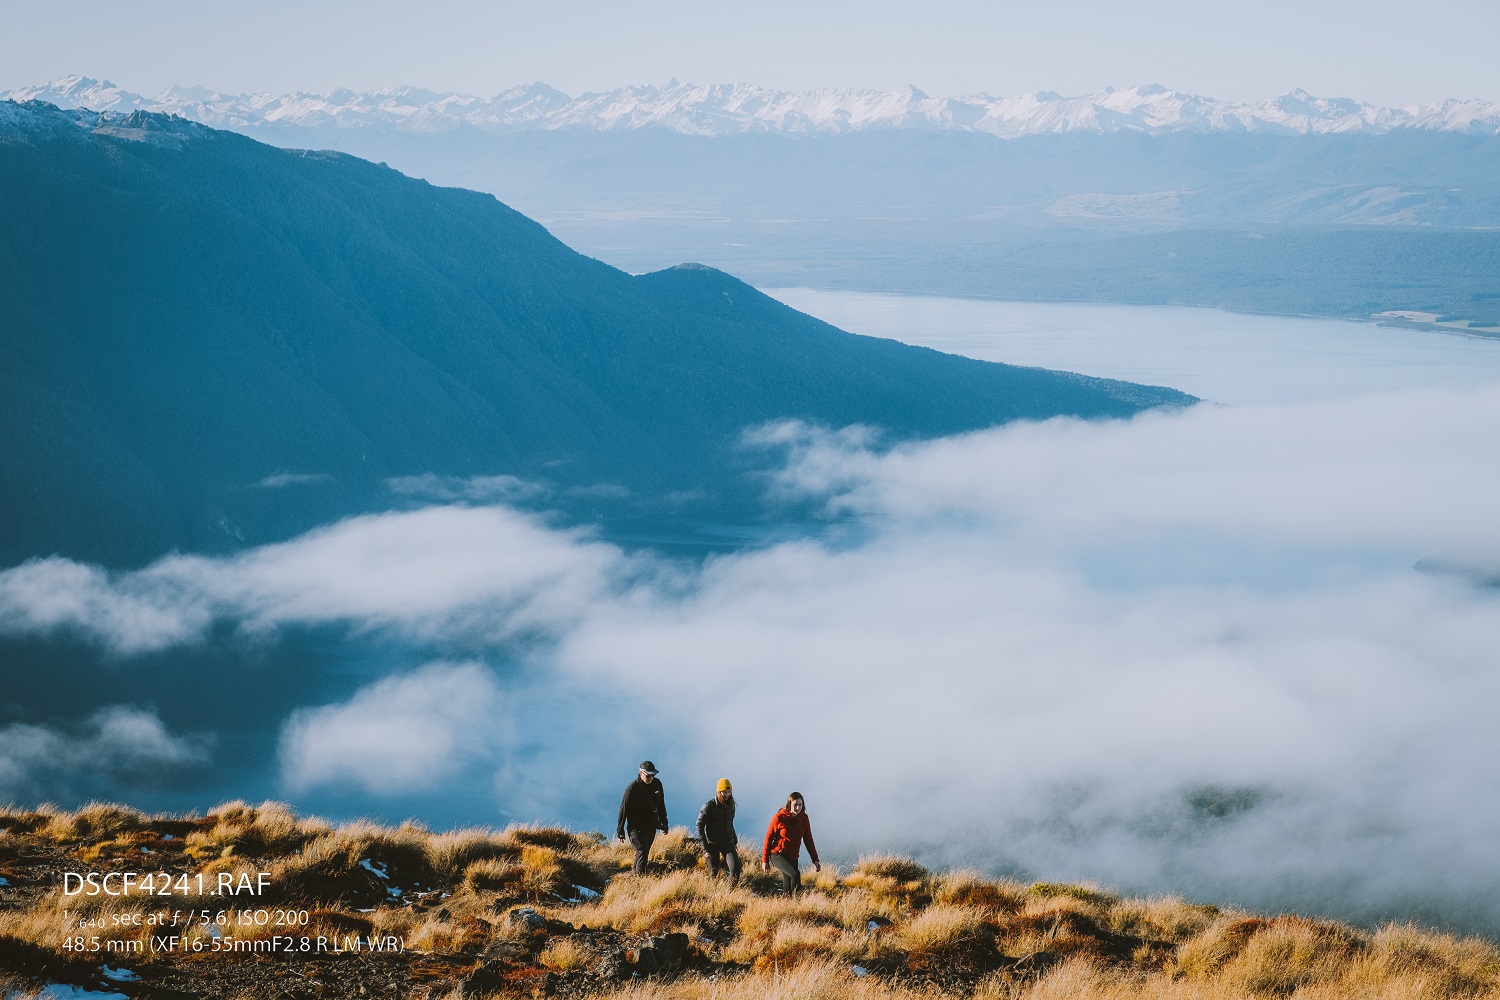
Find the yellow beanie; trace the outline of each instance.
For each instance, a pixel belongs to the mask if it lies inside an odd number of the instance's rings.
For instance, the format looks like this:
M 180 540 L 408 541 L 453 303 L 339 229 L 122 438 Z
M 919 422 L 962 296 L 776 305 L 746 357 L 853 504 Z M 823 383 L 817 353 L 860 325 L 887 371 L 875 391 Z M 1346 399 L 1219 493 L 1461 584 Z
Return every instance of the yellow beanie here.
M 732 785 L 728 778 L 720 778 L 717 784 L 717 791 L 732 791 Z

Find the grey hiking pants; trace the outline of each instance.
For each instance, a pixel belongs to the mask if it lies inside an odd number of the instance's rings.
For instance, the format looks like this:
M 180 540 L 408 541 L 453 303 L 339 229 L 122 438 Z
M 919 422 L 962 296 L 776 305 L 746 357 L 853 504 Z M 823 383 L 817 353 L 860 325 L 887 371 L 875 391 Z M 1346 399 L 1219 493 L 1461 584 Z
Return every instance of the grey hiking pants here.
M 728 877 L 731 884 L 737 883 L 741 870 L 741 861 L 735 848 L 709 844 L 705 842 L 703 846 L 707 866 L 710 877 L 722 871 L 727 871 Z
M 800 889 L 801 881 L 798 866 L 783 855 L 778 853 L 774 853 L 769 856 L 769 862 L 780 878 L 783 894 L 792 895 Z
M 648 862 L 649 853 L 657 833 L 655 828 L 644 830 L 629 829 L 628 834 L 629 843 L 634 847 L 635 855 L 632 871 L 638 875 L 646 874 Z

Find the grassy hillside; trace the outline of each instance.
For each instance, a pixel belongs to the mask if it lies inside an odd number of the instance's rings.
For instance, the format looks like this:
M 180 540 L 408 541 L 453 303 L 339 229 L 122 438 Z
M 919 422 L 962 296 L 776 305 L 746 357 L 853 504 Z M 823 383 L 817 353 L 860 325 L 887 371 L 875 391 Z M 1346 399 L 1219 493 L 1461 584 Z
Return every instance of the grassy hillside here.
M 656 873 L 630 876 L 629 849 L 600 837 L 539 826 L 432 833 L 411 822 L 395 829 L 359 823 L 335 827 L 274 804 L 229 803 L 201 817 L 150 816 L 119 806 L 0 811 L 0 989 L 26 994 L 52 983 L 116 990 L 132 997 L 393 997 L 550 996 L 690 1000 L 778 997 L 867 1000 L 968 996 L 1012 1000 L 1221 1000 L 1278 997 L 1330 999 L 1500 997 L 1500 947 L 1397 924 L 1372 930 L 1293 915 L 1258 915 L 1175 899 L 1129 899 L 1094 886 L 998 881 L 970 872 L 934 872 L 894 856 L 863 858 L 845 873 L 826 866 L 795 899 L 782 898 L 754 864 L 738 888 L 704 875 L 697 848 L 680 828 L 658 841 Z M 187 876 L 187 895 L 62 896 L 63 872 L 128 871 Z M 269 877 L 266 893 L 254 897 L 197 895 L 196 878 L 250 885 L 261 872 Z M 341 951 L 287 950 L 278 941 L 337 941 Z M 172 948 L 153 952 L 151 938 L 177 934 Z
M 0 103 L 0 377 L 0 564 L 55 552 L 117 564 L 140 562 L 173 548 L 221 549 L 285 538 L 322 522 L 391 504 L 388 480 L 408 476 L 515 476 L 544 482 L 579 508 L 627 494 L 642 503 L 690 493 L 714 511 L 753 503 L 756 492 L 737 442 L 744 428 L 779 418 L 882 426 L 896 437 L 939 435 L 1025 418 L 1126 416 L 1149 406 L 1191 402 L 1177 392 L 981 362 L 845 333 L 774 302 L 722 272 L 695 267 L 636 277 L 580 255 L 489 195 L 436 187 L 348 155 L 284 150 L 159 115 L 106 116 Z

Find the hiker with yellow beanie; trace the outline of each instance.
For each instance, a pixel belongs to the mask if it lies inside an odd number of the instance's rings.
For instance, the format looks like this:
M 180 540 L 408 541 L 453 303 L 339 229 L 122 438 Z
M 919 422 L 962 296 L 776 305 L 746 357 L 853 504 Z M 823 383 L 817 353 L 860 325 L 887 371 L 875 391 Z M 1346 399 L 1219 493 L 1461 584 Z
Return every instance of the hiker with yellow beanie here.
M 711 876 L 726 869 L 731 885 L 739 879 L 741 862 L 737 852 L 737 836 L 734 829 L 735 803 L 729 778 L 721 778 L 717 784 L 716 794 L 703 805 L 697 818 L 697 835 L 705 853 L 706 863 Z

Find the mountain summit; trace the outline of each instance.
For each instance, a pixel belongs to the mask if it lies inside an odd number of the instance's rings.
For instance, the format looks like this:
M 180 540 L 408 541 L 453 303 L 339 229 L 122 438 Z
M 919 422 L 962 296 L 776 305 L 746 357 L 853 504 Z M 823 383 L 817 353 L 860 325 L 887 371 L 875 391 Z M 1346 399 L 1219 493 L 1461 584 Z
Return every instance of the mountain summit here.
M 57 553 L 118 563 L 147 559 L 171 548 L 215 548 L 270 540 L 390 502 L 389 480 L 415 476 L 511 476 L 553 484 L 560 497 L 694 495 L 721 508 L 759 495 L 737 442 L 745 428 L 786 417 L 831 426 L 876 424 L 897 438 L 946 434 L 1022 418 L 1125 416 L 1147 407 L 1192 401 L 1176 391 L 981 362 L 843 332 L 810 318 L 711 268 L 680 268 L 636 277 L 580 255 L 489 195 L 437 187 L 345 154 L 284 150 L 175 118 L 140 111 L 104 114 L 0 101 L 0 186 L 16 195 L 0 201 L 0 424 L 0 560 Z

